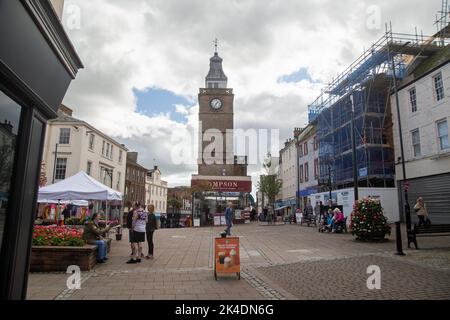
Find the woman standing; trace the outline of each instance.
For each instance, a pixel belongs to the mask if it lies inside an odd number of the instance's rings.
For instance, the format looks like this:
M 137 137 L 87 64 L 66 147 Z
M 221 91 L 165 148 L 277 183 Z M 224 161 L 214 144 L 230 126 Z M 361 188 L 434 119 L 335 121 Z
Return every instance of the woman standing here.
M 425 225 L 428 224 L 429 219 L 428 218 L 428 212 L 425 205 L 424 201 L 422 197 L 419 197 L 414 207 L 414 209 L 418 217 L 419 221 L 419 226 Z
M 154 250 L 153 235 L 154 232 L 157 228 L 157 224 L 156 217 L 154 213 L 154 209 L 155 209 L 153 204 L 151 204 L 147 206 L 148 211 L 148 215 L 146 227 L 146 232 L 148 247 L 148 255 L 145 257 L 148 259 L 153 259 Z
M 141 261 L 140 257 L 143 256 L 141 243 L 145 241 L 145 237 L 147 220 L 147 213 L 143 210 L 141 206 L 140 205 L 138 209 L 133 212 L 132 231 L 132 243 L 134 255 L 127 263 L 128 264 L 140 263 Z

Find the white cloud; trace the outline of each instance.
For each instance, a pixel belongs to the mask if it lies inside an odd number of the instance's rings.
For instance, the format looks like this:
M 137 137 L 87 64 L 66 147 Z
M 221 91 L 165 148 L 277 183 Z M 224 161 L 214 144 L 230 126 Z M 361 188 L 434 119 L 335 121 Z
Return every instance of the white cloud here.
M 276 0 L 267 2 L 256 0 L 239 1 L 205 0 L 176 1 L 172 0 L 93 0 L 89 1 L 69 0 L 66 5 L 79 5 L 81 14 L 81 28 L 67 31 L 85 66 L 71 86 L 64 102 L 74 109 L 74 116 L 85 120 L 139 152 L 142 164 L 148 167 L 159 164 L 170 184 L 189 183 L 190 174 L 196 172 L 196 165 L 175 165 L 170 158 L 172 150 L 183 146 L 172 142 L 171 135 L 179 136 L 197 128 L 198 107 L 176 106 L 176 112 L 186 116 L 188 122 L 183 124 L 172 121 L 167 113 L 151 117 L 137 113 L 133 88 L 141 90 L 153 87 L 169 90 L 195 103 L 199 87 L 203 87 L 213 49 L 212 39 L 219 37 L 219 53 L 224 60 L 224 70 L 235 93 L 235 127 L 250 128 L 281 128 L 281 138 L 285 139 L 294 127 L 303 126 L 307 120 L 307 105 L 317 97 L 323 85 L 303 80 L 297 83 L 277 83 L 281 76 L 306 68 L 313 79 L 326 83 L 360 55 L 364 49 L 384 34 L 384 24 L 375 30 L 366 28 L 368 6 L 373 5 L 373 1 L 347 0 L 296 1 Z M 381 0 L 376 3 L 381 8 L 381 22 L 392 20 L 396 32 L 413 32 L 415 27 L 423 28 L 425 34 L 433 32 L 434 13 L 440 8 L 440 1 L 407 0 L 395 1 Z

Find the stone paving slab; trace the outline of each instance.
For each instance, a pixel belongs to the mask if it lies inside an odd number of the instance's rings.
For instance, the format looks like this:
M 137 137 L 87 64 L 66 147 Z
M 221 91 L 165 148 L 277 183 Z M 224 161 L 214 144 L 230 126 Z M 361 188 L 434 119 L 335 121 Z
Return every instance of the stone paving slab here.
M 258 270 L 295 296 L 298 299 L 317 299 L 342 300 L 365 299 L 375 300 L 380 299 L 450 299 L 450 271 L 438 269 L 425 265 L 414 263 L 407 259 L 391 257 L 384 255 L 362 255 L 346 258 L 324 259 L 318 261 L 302 262 L 257 268 Z M 369 276 L 366 269 L 372 265 L 379 266 L 381 273 L 381 288 L 373 290 L 367 289 L 367 280 Z
M 328 273 L 332 265 L 327 264 L 328 260 L 333 259 L 335 267 L 349 268 L 348 258 L 369 259 L 361 257 L 368 255 L 381 255 L 390 256 L 395 250 L 394 234 L 387 243 L 359 243 L 349 234 L 328 234 L 318 233 L 316 228 L 293 225 L 264 226 L 257 223 L 237 225 L 232 229 L 233 236 L 240 236 L 240 244 L 242 272 L 240 281 L 233 277 L 221 277 L 215 282 L 213 275 L 213 238 L 223 231 L 223 227 L 176 229 L 163 229 L 155 231 L 155 259 L 147 260 L 135 265 L 126 264 L 130 250 L 126 231 L 122 241 L 113 240 L 108 262 L 97 266 L 91 272 L 82 272 L 82 290 L 68 290 L 66 287 L 67 273 L 29 274 L 28 299 L 184 299 L 191 296 L 193 301 L 202 298 L 235 300 L 242 299 L 295 299 L 304 298 L 311 299 L 311 295 L 303 295 L 287 285 L 292 276 L 300 272 L 298 268 L 310 268 L 319 273 L 322 267 Z M 420 238 L 421 250 L 405 250 L 408 259 L 413 267 L 420 269 L 423 265 L 444 271 L 450 268 L 449 254 L 450 242 L 448 237 Z M 403 261 L 385 262 L 386 265 L 398 265 L 396 270 L 404 268 Z M 315 297 L 325 297 L 326 290 L 320 290 L 319 286 Z M 280 272 L 275 276 L 270 270 L 271 266 Z M 391 289 L 386 291 L 393 297 L 397 293 Z M 328 282 L 331 286 L 335 286 L 337 280 L 333 279 Z M 439 250 L 439 254 L 431 253 L 434 249 Z M 446 292 L 447 287 L 443 287 L 441 291 Z M 345 295 L 352 291 L 344 290 Z

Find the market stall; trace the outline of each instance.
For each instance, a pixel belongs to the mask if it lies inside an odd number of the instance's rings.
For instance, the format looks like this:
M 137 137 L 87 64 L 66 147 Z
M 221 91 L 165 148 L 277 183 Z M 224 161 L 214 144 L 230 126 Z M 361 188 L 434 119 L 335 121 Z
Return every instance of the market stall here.
M 38 202 L 49 202 L 54 201 L 60 204 L 64 201 L 81 201 L 93 200 L 106 201 L 107 208 L 106 213 L 106 221 L 108 221 L 108 205 L 114 201 L 122 201 L 122 193 L 111 188 L 110 188 L 94 179 L 83 171 L 80 172 L 66 179 L 51 185 L 46 186 L 39 189 L 38 198 Z M 120 221 L 120 225 L 122 225 L 122 221 Z

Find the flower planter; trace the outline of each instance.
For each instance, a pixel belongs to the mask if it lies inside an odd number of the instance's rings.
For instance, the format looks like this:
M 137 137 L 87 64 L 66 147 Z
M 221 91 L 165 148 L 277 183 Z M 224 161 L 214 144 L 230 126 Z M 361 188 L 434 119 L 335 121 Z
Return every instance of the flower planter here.
M 31 272 L 48 272 L 67 271 L 67 267 L 71 265 L 76 265 L 80 267 L 80 270 L 85 271 L 91 270 L 96 264 L 97 246 L 95 245 L 85 245 L 81 247 L 59 246 L 32 246 L 30 269 Z M 111 239 L 107 239 L 107 252 L 110 253 L 111 243 Z
M 96 264 L 97 245 L 86 245 L 82 247 L 68 247 L 46 246 L 33 246 L 32 249 L 30 267 L 30 271 L 35 272 L 45 272 L 66 271 L 68 266 L 73 265 L 78 265 L 82 271 L 91 270 Z

